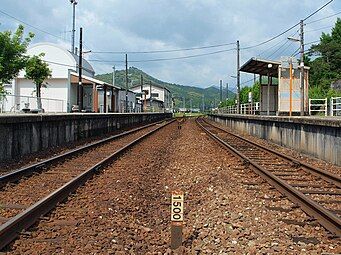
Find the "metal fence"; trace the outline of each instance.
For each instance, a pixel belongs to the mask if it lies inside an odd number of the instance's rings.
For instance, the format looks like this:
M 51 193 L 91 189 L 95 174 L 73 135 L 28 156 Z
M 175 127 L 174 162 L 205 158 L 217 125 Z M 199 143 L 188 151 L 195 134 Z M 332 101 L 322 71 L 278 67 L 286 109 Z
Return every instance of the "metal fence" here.
M 256 102 L 252 104 L 250 103 L 241 104 L 240 107 L 241 111 L 239 112 L 242 114 L 249 114 L 254 115 L 259 114 L 259 102 Z M 233 114 L 237 114 L 237 106 L 228 106 L 226 107 L 218 108 L 218 113 Z
M 330 104 L 330 115 L 333 116 L 341 116 L 341 97 L 331 97 Z
M 327 116 L 328 112 L 328 106 L 327 102 L 328 102 L 327 98 L 323 98 L 325 99 L 309 99 L 309 115 L 322 115 Z
M 341 97 L 331 97 L 330 101 L 328 106 L 328 98 L 314 99 L 309 99 L 309 115 L 328 116 L 328 112 L 330 116 L 341 116 Z M 241 104 L 240 107 L 240 114 L 248 114 L 255 115 L 259 114 L 260 106 L 259 102 L 252 103 L 254 104 L 249 103 Z M 216 111 L 221 114 L 237 114 L 237 107 L 235 104 L 234 106 L 230 106 L 218 108 Z
M 38 99 L 37 97 L 27 96 L 5 95 L 7 96 L 0 98 L 0 113 L 20 113 L 24 111 L 36 110 L 38 109 L 37 104 L 38 106 Z M 61 112 L 65 112 L 64 108 L 65 102 L 64 100 L 47 98 L 40 98 L 42 106 L 42 109 L 46 112 L 50 112 L 54 113 Z

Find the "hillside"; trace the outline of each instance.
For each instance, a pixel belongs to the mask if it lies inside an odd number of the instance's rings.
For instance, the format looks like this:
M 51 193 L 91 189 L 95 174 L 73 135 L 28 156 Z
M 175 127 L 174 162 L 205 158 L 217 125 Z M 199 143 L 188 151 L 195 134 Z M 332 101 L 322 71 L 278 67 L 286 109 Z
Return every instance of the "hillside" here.
M 171 83 L 165 82 L 157 79 L 151 76 L 139 69 L 134 67 L 130 67 L 128 72 L 129 74 L 129 85 L 134 84 L 140 84 L 141 75 L 143 76 L 144 82 L 153 81 L 151 82 L 159 85 L 164 86 L 169 89 L 172 93 L 175 100 L 175 107 L 183 107 L 183 97 L 185 97 L 186 107 L 190 107 L 190 99 L 192 99 L 192 104 L 193 108 L 197 108 L 201 107 L 202 103 L 202 95 L 206 96 L 205 97 L 205 106 L 208 107 L 215 102 L 218 104 L 220 95 L 219 88 L 213 86 L 206 88 L 200 88 L 191 86 L 187 86 Z M 125 70 L 117 70 L 115 73 L 115 85 L 125 88 Z M 97 79 L 110 83 L 112 83 L 112 73 L 108 73 L 104 74 L 95 75 Z M 229 97 L 234 96 L 233 92 L 229 91 Z M 226 96 L 226 87 L 223 90 L 223 95 Z

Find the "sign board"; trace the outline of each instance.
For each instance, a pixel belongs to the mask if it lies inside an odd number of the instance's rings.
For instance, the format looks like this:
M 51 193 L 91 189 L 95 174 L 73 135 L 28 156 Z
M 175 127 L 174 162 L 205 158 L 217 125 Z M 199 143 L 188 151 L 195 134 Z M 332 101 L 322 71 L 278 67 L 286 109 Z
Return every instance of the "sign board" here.
M 183 206 L 184 200 L 184 196 L 183 192 L 179 191 L 173 191 L 171 197 L 171 249 L 174 250 L 178 248 L 182 245 L 182 238 L 183 220 L 184 204 Z
M 182 222 L 183 220 L 183 212 L 184 205 L 183 207 L 184 200 L 184 194 L 178 191 L 174 191 L 172 192 L 171 203 L 171 221 L 174 222 Z
M 252 101 L 252 94 L 251 90 L 248 94 L 248 102 L 251 103 Z

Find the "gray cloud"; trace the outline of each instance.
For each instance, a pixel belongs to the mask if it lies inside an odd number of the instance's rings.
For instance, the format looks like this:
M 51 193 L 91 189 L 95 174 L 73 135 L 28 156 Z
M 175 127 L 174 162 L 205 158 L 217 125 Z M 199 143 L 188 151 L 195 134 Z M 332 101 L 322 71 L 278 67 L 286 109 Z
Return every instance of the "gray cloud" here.
M 132 51 L 170 49 L 233 42 L 239 39 L 242 47 L 256 44 L 284 30 L 324 4 L 327 0 L 307 0 L 301 1 L 289 0 L 283 1 L 261 0 L 256 1 L 242 0 L 236 1 L 228 0 L 224 1 L 212 0 L 151 0 L 137 1 L 109 0 L 103 1 L 79 0 L 77 7 L 77 27 L 82 26 L 84 30 L 84 39 L 86 47 L 98 51 L 118 51 L 127 50 Z M 220 54 L 197 58 L 160 62 L 136 63 L 135 66 L 142 69 L 160 79 L 172 82 L 203 87 L 218 84 L 220 78 L 232 84 L 236 82 L 228 76 L 235 74 L 235 52 L 227 52 Z M 26 27 L 37 34 L 33 42 L 47 41 L 56 42 L 70 48 L 71 13 L 71 6 L 68 0 L 61 1 L 53 0 L 46 1 L 38 0 L 2 0 L 1 10 L 6 12 L 41 29 L 48 31 L 64 39 L 59 39 Z M 264 51 L 263 57 L 271 54 L 286 41 L 284 36 L 266 45 L 241 52 L 241 62 L 259 54 Z M 208 49 L 203 51 L 182 52 L 167 54 L 129 55 L 129 59 L 147 59 L 183 56 L 214 51 L 217 49 Z M 341 11 L 341 1 L 335 1 L 311 19 L 316 19 Z M 0 13 L 0 30 L 13 29 L 17 26 L 17 22 Z M 292 54 L 299 45 L 293 43 L 288 43 L 271 58 L 277 58 L 281 55 Z M 306 31 L 331 25 L 335 22 L 336 16 L 307 26 Z M 125 56 L 104 54 L 91 54 L 88 58 L 110 60 L 123 60 Z M 113 64 L 107 63 L 93 63 L 97 73 L 110 72 Z M 305 38 L 307 42 L 317 40 L 323 30 L 306 32 Z M 241 80 L 246 80 L 251 77 L 244 73 Z M 117 68 L 124 68 L 119 63 Z M 220 49 L 226 49 L 231 46 L 227 46 Z M 331 29 L 325 29 L 328 33 Z M 269 48 L 277 44 L 277 47 Z

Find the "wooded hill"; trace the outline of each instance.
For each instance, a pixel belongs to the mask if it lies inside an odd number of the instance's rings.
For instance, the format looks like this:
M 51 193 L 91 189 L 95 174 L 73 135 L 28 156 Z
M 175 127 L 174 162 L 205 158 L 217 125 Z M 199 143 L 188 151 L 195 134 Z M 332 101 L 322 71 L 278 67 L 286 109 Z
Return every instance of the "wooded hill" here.
M 163 86 L 170 90 L 175 100 L 175 108 L 183 107 L 183 97 L 185 97 L 185 103 L 187 108 L 191 107 L 190 106 L 190 98 L 192 101 L 192 108 L 202 108 L 202 95 L 204 95 L 206 108 L 209 107 L 215 103 L 215 106 L 217 106 L 219 102 L 220 98 L 220 92 L 218 87 L 212 86 L 205 88 L 201 88 L 192 86 L 188 86 L 165 82 L 157 79 L 151 76 L 139 69 L 135 67 L 130 67 L 128 71 L 129 83 L 129 88 L 133 85 L 140 84 L 141 74 L 143 77 L 144 83 L 151 82 L 158 85 Z M 115 85 L 120 87 L 125 88 L 125 70 L 116 70 L 115 73 Z M 110 83 L 112 83 L 112 73 L 108 73 L 104 74 L 95 75 L 97 79 Z M 223 90 L 223 98 L 226 99 L 226 86 Z M 235 95 L 233 92 L 229 91 L 229 97 L 234 97 Z

